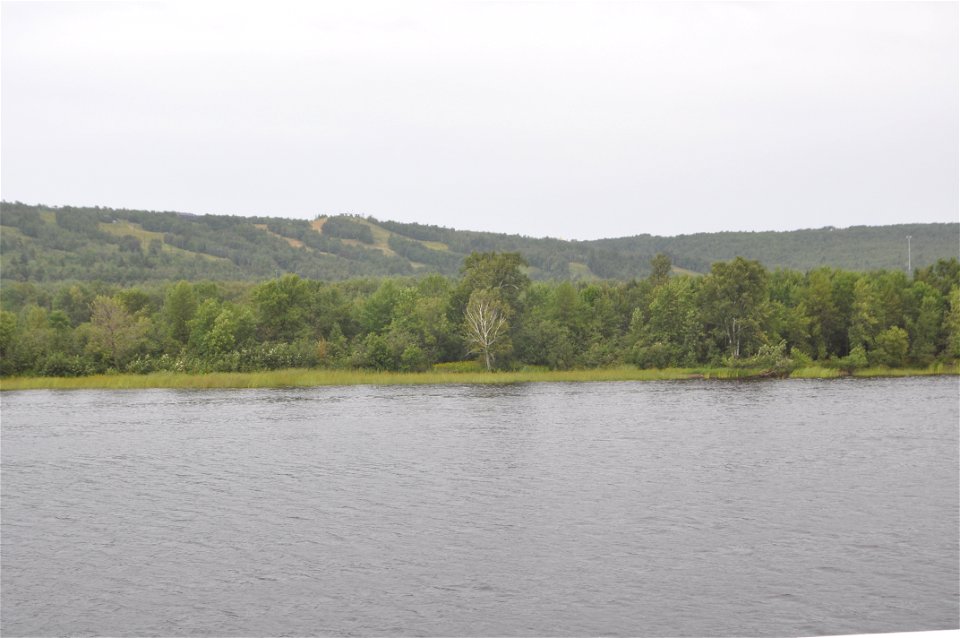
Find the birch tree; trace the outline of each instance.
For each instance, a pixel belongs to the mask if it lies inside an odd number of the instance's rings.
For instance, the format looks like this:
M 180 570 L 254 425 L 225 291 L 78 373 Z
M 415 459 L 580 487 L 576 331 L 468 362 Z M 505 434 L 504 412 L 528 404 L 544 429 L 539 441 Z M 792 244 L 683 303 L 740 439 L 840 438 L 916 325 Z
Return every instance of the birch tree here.
M 477 354 L 482 358 L 488 371 L 492 370 L 497 354 L 507 349 L 509 344 L 508 330 L 509 326 L 507 318 L 508 308 L 495 290 L 482 289 L 473 292 L 466 306 L 464 317 L 465 332 L 470 354 Z
M 763 339 L 763 325 L 769 313 L 768 273 L 759 262 L 736 257 L 733 261 L 714 263 L 711 272 L 704 280 L 701 295 L 705 319 L 714 327 L 732 358 L 738 359 L 745 349 L 759 344 Z

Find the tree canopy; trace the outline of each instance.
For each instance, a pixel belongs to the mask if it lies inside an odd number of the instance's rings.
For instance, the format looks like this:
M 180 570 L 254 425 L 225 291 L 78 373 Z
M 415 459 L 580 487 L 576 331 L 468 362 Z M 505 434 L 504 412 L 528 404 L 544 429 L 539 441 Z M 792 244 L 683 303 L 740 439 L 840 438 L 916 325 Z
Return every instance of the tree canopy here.
M 759 262 L 741 257 L 713 264 L 706 276 L 667 274 L 664 260 L 658 258 L 650 277 L 623 282 L 531 282 L 523 257 L 517 253 L 482 252 L 468 256 L 456 280 L 440 276 L 370 279 L 327 282 L 289 274 L 255 283 L 182 281 L 131 286 L 91 282 L 53 284 L 5 282 L 0 303 L 0 374 L 69 376 L 111 371 L 241 371 L 311 366 L 413 371 L 474 360 L 484 369 L 534 365 L 556 369 L 632 364 L 645 367 L 780 365 L 786 359 L 849 369 L 870 365 L 901 366 L 956 360 L 960 355 L 960 268 L 955 257 L 918 270 L 912 278 L 901 271 L 854 272 L 822 267 L 805 273 L 780 269 L 770 271 Z

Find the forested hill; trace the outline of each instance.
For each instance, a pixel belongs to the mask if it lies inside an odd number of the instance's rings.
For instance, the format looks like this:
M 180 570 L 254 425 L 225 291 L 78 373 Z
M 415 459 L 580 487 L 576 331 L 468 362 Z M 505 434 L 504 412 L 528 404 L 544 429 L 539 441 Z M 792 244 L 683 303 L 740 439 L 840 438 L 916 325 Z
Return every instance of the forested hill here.
M 3 202 L 0 206 L 0 276 L 9 281 L 97 280 L 125 284 L 159 280 L 261 280 L 284 272 L 321 280 L 437 273 L 454 276 L 470 252 L 520 252 L 528 262 L 531 279 L 602 279 L 625 280 L 647 276 L 653 255 L 665 252 L 678 271 L 707 272 L 711 264 L 738 256 L 758 260 L 771 270 L 780 267 L 804 271 L 823 266 L 859 271 L 905 268 L 907 259 L 906 236 L 911 235 L 913 268 L 928 266 L 941 258 L 957 257 L 960 240 L 960 224 L 917 224 L 771 232 L 730 232 L 661 237 L 647 235 L 591 241 L 573 241 L 469 231 L 348 216 L 321 217 L 314 221 L 94 208 L 50 207 Z

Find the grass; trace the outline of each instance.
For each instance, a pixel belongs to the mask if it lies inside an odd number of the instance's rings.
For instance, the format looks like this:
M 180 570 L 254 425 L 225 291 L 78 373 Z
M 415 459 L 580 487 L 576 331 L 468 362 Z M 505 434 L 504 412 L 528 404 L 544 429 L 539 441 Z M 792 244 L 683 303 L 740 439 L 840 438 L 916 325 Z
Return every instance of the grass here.
M 101 222 L 98 225 L 99 230 L 120 237 L 127 235 L 132 236 L 140 240 L 142 244 L 156 238 L 162 242 L 165 233 L 145 230 L 138 224 L 126 221 L 111 222 L 113 223 Z
M 97 225 L 99 229 L 110 234 L 121 237 L 126 236 L 132 236 L 140 241 L 141 247 L 146 248 L 149 241 L 156 239 L 160 241 L 164 252 L 202 258 L 209 261 L 229 261 L 229 259 L 208 254 L 184 249 L 163 242 L 164 233 L 145 230 L 138 224 L 126 221 L 118 221 L 112 223 L 102 222 Z
M 267 224 L 254 224 L 255 227 L 274 237 L 284 240 L 289 246 L 296 248 L 305 248 L 304 242 L 298 239 L 288 237 L 274 232 L 269 229 Z
M 355 370 L 291 369 L 261 372 L 192 374 L 164 372 L 145 375 L 128 374 L 100 375 L 81 377 L 11 377 L 0 379 L 0 390 L 55 389 L 132 389 L 165 388 L 194 389 L 303 387 L 365 385 L 501 384 L 540 382 L 584 382 L 710 379 L 719 380 L 751 379 L 763 374 L 762 370 L 724 368 L 664 369 L 640 369 L 630 366 L 597 369 L 553 371 L 537 367 L 528 367 L 516 371 L 484 372 L 473 362 L 439 365 L 429 372 L 415 373 L 383 372 Z M 936 364 L 925 369 L 899 369 L 873 368 L 857 371 L 854 377 L 892 377 L 958 374 L 957 365 Z M 794 370 L 789 378 L 826 379 L 844 376 L 841 372 L 833 368 L 809 367 Z
M 621 368 L 590 370 L 549 371 L 535 369 L 499 372 L 471 371 L 433 371 L 418 373 L 381 372 L 358 370 L 293 369 L 246 373 L 218 373 L 198 374 L 172 373 L 99 375 L 82 377 L 13 377 L 0 380 L 0 390 L 102 388 L 107 389 L 182 388 L 247 388 L 376 385 L 477 384 L 501 384 L 543 381 L 598 381 L 674 379 L 691 378 L 691 373 L 680 370 L 643 370 L 625 367 Z
M 895 377 L 933 376 L 942 375 L 960 375 L 960 366 L 956 364 L 935 363 L 925 368 L 901 368 L 873 367 L 854 370 L 851 374 L 835 368 L 827 368 L 819 366 L 813 366 L 795 369 L 789 374 L 790 378 L 813 378 L 822 379 L 849 376 L 860 378 Z
M 838 378 L 845 375 L 841 370 L 834 368 L 827 368 L 819 366 L 809 366 L 795 369 L 789 374 L 790 378 L 799 379 L 823 379 Z
M 867 378 L 880 377 L 934 376 L 937 375 L 956 375 L 960 374 L 960 365 L 956 364 L 949 364 L 937 363 L 925 368 L 899 368 L 873 367 L 861 369 L 854 372 L 853 376 Z

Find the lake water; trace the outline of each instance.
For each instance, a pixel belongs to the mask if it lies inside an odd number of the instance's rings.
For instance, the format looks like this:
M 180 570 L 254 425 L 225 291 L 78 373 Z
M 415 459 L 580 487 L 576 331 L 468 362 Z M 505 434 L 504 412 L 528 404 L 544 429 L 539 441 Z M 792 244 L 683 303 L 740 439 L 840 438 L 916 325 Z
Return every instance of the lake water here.
M 271 390 L 12 392 L 2 396 L 2 635 L 673 635 L 783 635 L 931 630 L 958 628 L 958 396 L 957 378 L 884 380 L 531 384 L 500 386 L 363 387 Z

